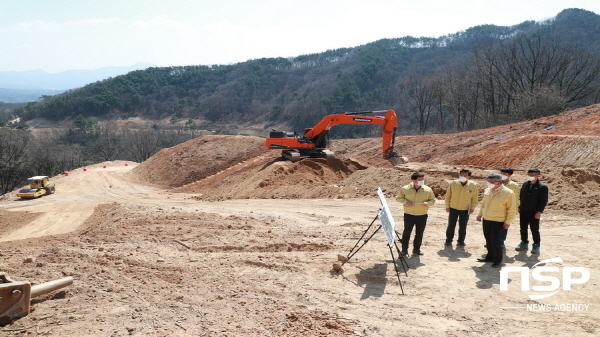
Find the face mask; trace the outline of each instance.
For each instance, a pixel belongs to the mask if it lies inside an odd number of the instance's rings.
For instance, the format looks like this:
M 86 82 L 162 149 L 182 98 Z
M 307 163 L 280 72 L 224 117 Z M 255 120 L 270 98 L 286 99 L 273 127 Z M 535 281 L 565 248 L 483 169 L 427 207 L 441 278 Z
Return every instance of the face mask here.
M 507 180 L 509 177 L 505 175 L 501 175 L 502 179 L 503 180 Z
M 527 176 L 527 180 L 532 181 L 536 180 L 536 178 L 532 176 Z
M 425 185 L 425 181 L 423 180 L 419 181 L 417 181 L 418 186 L 422 186 Z
M 465 182 L 469 180 L 467 178 L 463 176 L 459 176 L 458 178 L 460 182 Z
M 495 185 L 489 182 L 487 182 L 487 187 L 491 189 L 492 189 L 496 186 Z

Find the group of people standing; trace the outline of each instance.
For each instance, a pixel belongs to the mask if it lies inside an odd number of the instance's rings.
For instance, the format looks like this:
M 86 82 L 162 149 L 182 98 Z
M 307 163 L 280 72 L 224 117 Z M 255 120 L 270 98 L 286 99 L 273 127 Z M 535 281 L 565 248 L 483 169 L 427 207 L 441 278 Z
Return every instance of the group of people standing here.
M 531 253 L 538 254 L 540 249 L 540 220 L 548 201 L 548 187 L 540 181 L 541 171 L 535 167 L 527 170 L 527 180 L 520 186 L 510 178 L 515 171 L 508 167 L 500 168 L 500 172 L 487 175 L 487 185 L 480 204 L 478 200 L 479 187 L 471 178 L 472 172 L 467 169 L 460 170 L 458 179 L 450 182 L 445 197 L 445 204 L 448 220 L 445 245 L 452 246 L 458 221 L 458 229 L 457 246 L 465 246 L 467 227 L 470 215 L 474 213 L 475 208 L 480 205 L 476 221 L 481 221 L 488 253 L 477 261 L 492 263 L 492 267 L 500 267 L 504 253 L 508 230 L 515 219 L 519 216 L 521 241 L 515 249 L 519 251 L 527 251 L 529 244 L 528 234 L 531 229 L 533 242 Z M 403 255 L 408 255 L 409 242 L 413 229 L 415 229 L 412 255 L 423 255 L 421 248 L 423 236 L 427 221 L 429 207 L 435 204 L 436 199 L 433 190 L 425 184 L 424 173 L 416 172 L 411 175 L 411 183 L 402 187 L 396 200 L 404 205 L 404 227 L 401 239 Z

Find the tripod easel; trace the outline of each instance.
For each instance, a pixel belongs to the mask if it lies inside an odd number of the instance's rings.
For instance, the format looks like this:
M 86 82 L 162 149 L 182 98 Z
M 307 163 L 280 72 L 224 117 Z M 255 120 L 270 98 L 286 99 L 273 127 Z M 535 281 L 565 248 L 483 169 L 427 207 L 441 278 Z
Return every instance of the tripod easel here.
M 379 225 L 362 244 L 361 246 L 357 248 L 359 244 L 367 234 L 372 227 L 375 222 L 380 216 L 382 209 L 380 209 L 375 217 L 354 246 L 350 251 L 347 256 L 346 260 L 342 262 L 342 266 L 351 259 L 361 248 L 365 246 L 368 241 L 383 227 L 383 225 Z M 395 247 L 399 257 L 398 258 L 404 270 L 405 275 L 407 276 L 407 268 L 410 268 L 407 263 L 398 246 L 396 240 L 392 240 Z M 404 295 L 403 287 L 400 278 L 399 274 L 399 270 L 394 255 L 392 247 L 388 241 L 388 245 L 392 258 L 392 259 L 399 284 L 401 288 L 402 294 Z M 396 236 L 400 242 L 400 236 L 398 232 L 394 231 L 395 236 Z

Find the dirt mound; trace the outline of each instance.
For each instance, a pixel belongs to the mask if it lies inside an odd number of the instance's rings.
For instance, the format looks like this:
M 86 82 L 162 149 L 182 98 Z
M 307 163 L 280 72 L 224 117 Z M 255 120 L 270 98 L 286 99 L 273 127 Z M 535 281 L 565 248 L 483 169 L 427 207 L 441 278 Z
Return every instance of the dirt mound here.
M 265 152 L 264 139 L 258 137 L 217 135 L 209 135 L 196 138 L 171 148 L 164 149 L 142 163 L 132 171 L 139 181 L 145 184 L 166 188 L 177 187 L 203 179 L 246 160 L 253 158 Z
M 0 210 L 0 235 L 2 236 L 15 230 L 19 228 L 23 225 L 32 222 L 41 215 L 29 212 L 19 212 L 11 211 L 11 212 L 1 209 Z
M 208 200 L 216 200 L 240 198 L 244 199 L 251 198 L 322 198 L 349 197 L 348 192 L 336 184 L 357 171 L 367 169 L 366 165 L 352 159 L 305 159 L 295 163 L 279 159 L 271 154 L 270 158 L 265 155 L 218 173 L 200 181 L 173 190 L 173 192 L 200 193 L 199 199 Z
M 557 168 L 551 171 L 550 170 L 551 178 L 545 180 L 550 184 L 550 188 L 554 188 L 556 192 L 552 194 L 556 197 L 550 199 L 549 206 L 550 209 L 559 209 L 580 215 L 586 215 L 596 217 L 600 214 L 600 171 L 595 169 L 567 167 L 561 170 Z
M 594 182 L 600 185 L 600 173 L 598 170 L 590 169 L 572 168 L 566 168 L 562 171 L 562 175 L 566 177 L 571 177 L 575 181 L 580 184 L 584 184 L 588 182 Z
M 260 181 L 258 185 L 259 188 L 268 188 L 291 185 L 311 184 L 321 186 L 336 182 L 348 176 L 357 169 L 363 169 L 367 167 L 352 160 L 342 161 L 338 159 L 307 159 L 296 163 L 292 163 L 284 161 L 277 161 L 273 162 L 269 170 L 262 170 L 265 174 L 259 177 Z

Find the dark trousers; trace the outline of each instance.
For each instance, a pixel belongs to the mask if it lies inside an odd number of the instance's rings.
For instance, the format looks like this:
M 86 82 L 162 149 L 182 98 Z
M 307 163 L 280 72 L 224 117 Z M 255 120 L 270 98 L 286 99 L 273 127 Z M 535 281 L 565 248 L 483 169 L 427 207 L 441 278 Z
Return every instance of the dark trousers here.
M 540 219 L 535 219 L 536 211 L 527 211 L 521 210 L 520 215 L 520 227 L 521 241 L 526 242 L 524 243 L 529 243 L 528 238 L 528 226 L 531 230 L 534 244 L 540 244 L 540 231 L 539 233 L 540 225 Z
M 484 235 L 486 242 L 487 254 L 485 259 L 494 263 L 497 264 L 501 263 L 503 256 L 503 252 L 501 246 L 501 236 L 504 222 L 489 221 L 484 219 L 483 222 L 483 229 Z
M 404 213 L 404 227 L 401 240 L 402 244 L 402 250 L 407 252 L 410 238 L 413 228 L 416 227 L 414 240 L 413 243 L 413 251 L 419 251 L 422 243 L 423 238 L 423 234 L 425 229 L 428 215 L 412 215 Z
M 500 237 L 501 242 L 503 242 L 507 239 L 508 229 L 503 229 L 501 235 L 501 239 Z
M 451 208 L 448 219 L 448 223 L 446 233 L 446 242 L 452 242 L 455 232 L 456 225 L 457 219 L 459 224 L 458 237 L 457 243 L 464 243 L 466 236 L 466 231 L 469 218 L 469 214 L 468 210 L 459 210 Z

